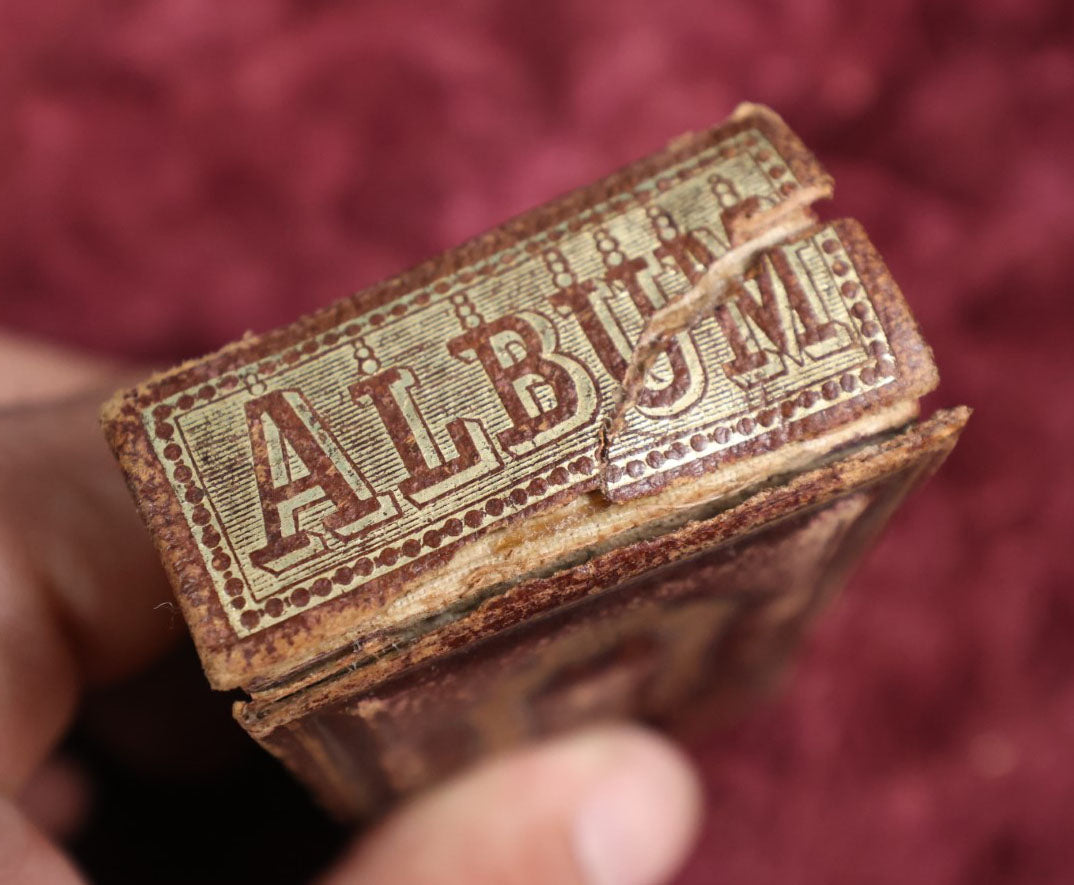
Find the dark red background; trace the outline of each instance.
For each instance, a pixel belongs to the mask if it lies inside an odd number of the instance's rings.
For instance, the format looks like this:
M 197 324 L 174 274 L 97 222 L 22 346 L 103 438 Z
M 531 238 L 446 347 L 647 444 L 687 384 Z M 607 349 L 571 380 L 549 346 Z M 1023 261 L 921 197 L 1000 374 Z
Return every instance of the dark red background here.
M 265 329 L 380 279 L 505 218 L 659 147 L 682 130 L 708 127 L 746 97 L 775 106 L 836 175 L 837 196 L 828 213 L 861 218 L 886 257 L 935 349 L 944 382 L 932 404 L 970 403 L 978 410 L 959 450 L 928 489 L 911 501 L 807 646 L 784 696 L 698 750 L 709 785 L 711 812 L 703 839 L 682 883 L 933 883 L 1068 882 L 1074 874 L 1074 589 L 1072 585 L 1074 386 L 1074 11 L 1061 0 L 710 3 L 637 0 L 604 3 L 387 0 L 358 4 L 168 0 L 159 3 L 10 0 L 0 7 L 0 325 L 99 351 L 164 362 L 210 350 L 250 328 Z M 276 818 L 262 808 L 267 851 Z

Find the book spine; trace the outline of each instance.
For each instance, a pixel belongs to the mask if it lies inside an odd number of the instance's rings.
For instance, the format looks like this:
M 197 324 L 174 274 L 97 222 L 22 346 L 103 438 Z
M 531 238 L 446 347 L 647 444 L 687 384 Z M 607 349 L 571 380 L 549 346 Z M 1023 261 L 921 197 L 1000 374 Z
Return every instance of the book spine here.
M 835 592 L 906 493 L 936 469 L 954 445 L 969 413 L 956 408 L 771 487 L 759 489 L 732 508 L 692 520 L 674 532 L 623 546 L 541 579 L 521 582 L 397 652 L 286 699 L 237 705 L 237 716 L 250 733 L 312 788 L 326 806 L 343 818 L 374 816 L 400 797 L 432 784 L 482 757 L 533 739 L 601 720 L 633 718 L 682 729 L 733 715 L 779 673 L 807 623 Z

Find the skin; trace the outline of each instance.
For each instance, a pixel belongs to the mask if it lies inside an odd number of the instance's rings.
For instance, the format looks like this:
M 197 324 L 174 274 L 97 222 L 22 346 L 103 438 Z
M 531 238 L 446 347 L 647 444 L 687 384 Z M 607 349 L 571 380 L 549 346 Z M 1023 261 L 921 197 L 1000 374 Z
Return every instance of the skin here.
M 133 677 L 166 651 L 177 635 L 158 609 L 172 596 L 96 423 L 97 407 L 112 390 L 131 383 L 146 373 L 0 333 L 0 883 L 73 883 L 85 881 L 50 835 L 71 827 L 83 810 L 77 775 L 50 754 L 70 726 L 83 690 Z M 683 861 L 696 832 L 702 808 L 696 775 L 681 752 L 660 736 L 625 724 L 587 731 L 500 757 L 414 800 L 348 848 L 321 881 L 324 885 L 438 883 L 648 885 L 666 881 Z

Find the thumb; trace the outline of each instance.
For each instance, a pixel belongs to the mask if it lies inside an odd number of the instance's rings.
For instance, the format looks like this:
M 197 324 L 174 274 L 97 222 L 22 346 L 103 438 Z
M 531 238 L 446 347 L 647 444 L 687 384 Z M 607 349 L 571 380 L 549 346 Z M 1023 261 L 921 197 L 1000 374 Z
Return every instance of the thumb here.
M 60 850 L 29 822 L 12 802 L 0 795 L 0 881 L 9 885 L 80 885 L 84 882 Z
M 547 885 L 656 885 L 667 880 L 682 863 L 696 833 L 702 808 L 698 780 L 684 755 L 667 741 L 635 726 L 605 727 L 517 752 L 493 761 L 404 807 L 350 851 L 321 885 L 456 885 Z

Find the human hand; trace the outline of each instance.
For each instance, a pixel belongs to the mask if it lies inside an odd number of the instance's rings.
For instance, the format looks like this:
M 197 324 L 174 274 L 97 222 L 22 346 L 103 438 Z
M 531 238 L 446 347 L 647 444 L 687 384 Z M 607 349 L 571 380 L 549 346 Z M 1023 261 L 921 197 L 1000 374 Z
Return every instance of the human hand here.
M 162 654 L 176 635 L 158 609 L 172 596 L 96 423 L 97 408 L 111 390 L 136 380 L 121 368 L 0 336 L 0 882 L 71 883 L 83 881 L 73 864 L 32 820 L 41 783 L 50 779 L 49 755 L 70 724 L 83 690 L 133 676 Z M 681 753 L 663 739 L 636 727 L 610 726 L 519 751 L 490 762 L 412 801 L 355 842 L 321 881 L 324 885 L 438 883 L 654 885 L 667 879 L 687 851 L 701 814 L 698 781 Z

